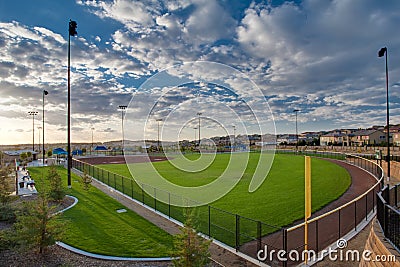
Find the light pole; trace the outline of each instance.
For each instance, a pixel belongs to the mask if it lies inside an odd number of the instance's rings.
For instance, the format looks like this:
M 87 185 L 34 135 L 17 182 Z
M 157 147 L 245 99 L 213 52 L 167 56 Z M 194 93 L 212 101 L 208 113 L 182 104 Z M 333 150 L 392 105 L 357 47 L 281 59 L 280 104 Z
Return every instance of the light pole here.
M 236 126 L 234 125 L 232 125 L 234 133 L 233 140 L 233 151 L 235 151 L 236 143 Z
M 32 115 L 32 126 L 33 132 L 32 147 L 32 151 L 35 151 L 34 146 L 34 124 L 35 126 L 34 121 L 35 116 L 39 113 L 36 111 L 29 111 L 28 113 L 31 117 Z
M 158 124 L 158 140 L 157 138 L 158 142 L 157 140 L 158 147 L 158 151 L 160 151 L 160 122 L 164 120 L 161 119 L 156 119 L 156 120 Z
M 76 32 L 77 24 L 75 21 L 70 20 L 69 23 L 68 45 L 68 97 L 67 104 L 68 108 L 67 115 L 67 126 L 68 130 L 67 137 L 67 151 L 68 155 L 67 157 L 68 183 L 68 187 L 71 188 L 71 172 L 72 164 L 71 143 L 71 120 L 70 89 L 70 36 L 74 36 L 78 33 Z
M 198 127 L 194 127 L 193 130 L 194 128 L 194 144 L 196 142 L 197 136 L 197 131 Z
M 298 130 L 297 117 L 297 113 L 301 110 L 295 109 L 292 111 L 295 112 L 296 122 L 295 126 L 296 128 L 296 155 L 298 151 Z
M 198 146 L 200 151 L 201 132 L 201 130 L 200 125 L 201 127 L 200 120 L 200 116 L 203 114 L 200 112 L 197 113 L 198 117 Z
M 43 140 L 42 145 L 43 165 L 44 167 L 45 161 L 45 95 L 48 95 L 48 91 L 44 90 L 43 89 L 42 100 L 42 109 L 43 107 L 42 116 L 42 128 L 43 132 L 42 136 Z
M 386 97 L 387 103 L 386 112 L 387 136 L 386 135 L 387 143 L 387 180 L 389 183 L 390 179 L 390 135 L 389 116 L 389 100 L 388 81 L 388 61 L 387 57 L 388 52 L 386 47 L 384 47 L 380 49 L 378 53 L 378 57 L 383 57 L 385 54 L 385 60 L 386 80 Z
M 92 154 L 93 146 L 94 146 L 93 137 L 93 132 L 95 128 L 93 127 L 91 128 L 92 138 L 91 147 L 90 152 L 90 156 Z
M 120 105 L 119 108 L 119 110 L 121 110 L 122 126 L 122 147 L 121 149 L 123 155 L 124 152 L 124 121 L 123 123 L 124 117 L 124 113 L 127 107 L 126 105 Z
M 41 146 L 40 142 L 41 138 L 40 133 L 42 129 L 43 128 L 39 126 L 38 128 L 37 126 L 39 135 L 38 138 L 38 149 L 39 147 L 38 151 L 40 154 L 41 150 Z

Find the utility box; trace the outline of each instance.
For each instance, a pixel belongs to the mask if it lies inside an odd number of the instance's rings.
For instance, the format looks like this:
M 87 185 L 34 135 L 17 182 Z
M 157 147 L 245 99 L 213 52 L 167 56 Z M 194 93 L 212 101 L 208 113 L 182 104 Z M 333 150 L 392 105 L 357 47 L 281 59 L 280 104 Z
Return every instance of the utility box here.
M 376 150 L 375 153 L 375 157 L 377 160 L 381 160 L 382 158 L 382 150 Z

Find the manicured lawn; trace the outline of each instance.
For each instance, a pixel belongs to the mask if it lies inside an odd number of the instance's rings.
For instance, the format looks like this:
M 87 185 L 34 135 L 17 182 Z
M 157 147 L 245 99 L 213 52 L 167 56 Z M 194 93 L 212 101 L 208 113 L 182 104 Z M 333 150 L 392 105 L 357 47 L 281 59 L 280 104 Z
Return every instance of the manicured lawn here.
M 231 232 L 235 231 L 235 214 L 278 227 L 266 227 L 262 229 L 263 234 L 275 231 L 280 227 L 292 224 L 295 221 L 301 219 L 304 215 L 304 157 L 280 154 L 276 155 L 271 169 L 264 183 L 253 193 L 248 192 L 249 184 L 257 163 L 258 157 L 257 153 L 251 153 L 248 165 L 238 184 L 225 196 L 211 204 L 211 212 L 212 224 L 224 227 L 229 230 L 224 230 L 218 227 L 214 227 L 215 237 L 220 240 L 232 245 L 233 237 Z M 316 211 L 341 196 L 351 184 L 351 178 L 345 169 L 333 163 L 317 158 L 312 158 L 312 210 Z M 207 170 L 196 173 L 186 173 L 173 167 L 169 161 L 135 164 L 134 168 L 141 168 L 141 164 L 151 164 L 162 173 L 167 180 L 180 185 L 191 186 L 197 186 L 214 180 L 229 159 L 229 154 L 218 154 L 215 160 Z M 125 179 L 124 192 L 129 195 L 133 186 L 134 197 L 141 199 L 147 204 L 154 207 L 151 197 L 146 194 L 141 195 L 140 186 L 133 182 L 128 183 Z M 132 177 L 125 164 L 109 164 L 96 166 L 127 177 Z M 203 232 L 207 233 L 208 217 L 208 207 L 198 207 L 200 227 Z M 254 236 L 256 229 L 255 222 L 241 218 L 241 231 L 247 231 Z M 171 216 L 181 220 L 179 209 L 175 207 L 171 211 Z M 157 208 L 167 214 L 167 204 L 157 203 Z M 111 183 L 116 185 L 117 189 L 121 190 L 121 178 L 116 178 Z M 190 154 L 185 156 L 190 158 Z
M 79 201 L 75 207 L 64 212 L 63 217 L 66 223 L 66 228 L 65 235 L 61 241 L 77 248 L 94 253 L 106 255 L 132 257 L 169 257 L 172 246 L 172 236 L 128 209 L 126 213 L 117 213 L 116 210 L 124 207 L 118 202 L 97 189 L 93 187 L 88 191 L 83 190 L 77 175 L 72 174 L 72 188 L 67 190 L 67 194 L 77 197 Z M 44 184 L 42 171 L 46 177 L 47 167 L 43 168 L 30 168 L 30 173 L 35 180 L 39 191 Z M 60 167 L 58 171 L 62 176 L 66 186 L 67 177 L 66 170 Z

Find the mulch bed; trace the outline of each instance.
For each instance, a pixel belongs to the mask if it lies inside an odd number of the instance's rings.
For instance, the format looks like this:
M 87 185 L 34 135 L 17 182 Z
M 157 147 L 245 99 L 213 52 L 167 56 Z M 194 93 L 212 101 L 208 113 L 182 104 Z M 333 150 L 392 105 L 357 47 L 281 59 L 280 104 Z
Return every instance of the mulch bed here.
M 9 267 L 29 267 L 44 266 L 48 267 L 69 266 L 102 267 L 117 266 L 170 266 L 171 262 L 145 262 L 123 261 L 116 261 L 100 260 L 76 254 L 60 247 L 56 245 L 50 247 L 41 255 L 34 252 L 24 252 L 22 253 L 9 250 L 0 252 L 0 266 Z

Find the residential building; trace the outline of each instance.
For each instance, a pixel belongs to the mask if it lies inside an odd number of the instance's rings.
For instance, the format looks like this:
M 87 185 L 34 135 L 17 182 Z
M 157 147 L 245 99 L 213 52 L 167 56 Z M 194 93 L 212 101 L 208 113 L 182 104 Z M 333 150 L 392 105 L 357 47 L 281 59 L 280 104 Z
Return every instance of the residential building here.
M 331 132 L 321 136 L 320 139 L 320 144 L 321 146 L 338 145 L 344 145 L 344 140 L 347 140 L 347 135 L 337 131 L 332 131 L 334 132 Z
M 400 146 L 400 131 L 397 132 L 393 133 L 392 134 L 393 140 L 393 144 L 396 146 Z
M 386 142 L 386 133 L 380 130 L 372 129 L 369 129 L 365 130 L 360 130 L 353 133 L 353 136 L 351 140 L 351 143 L 356 146 L 375 145 L 380 145 L 385 142 Z M 389 139 L 390 143 L 392 143 L 392 136 L 390 136 Z
M 279 135 L 277 139 L 277 143 L 280 144 L 295 144 L 297 140 L 297 136 L 294 134 L 282 134 L 284 135 Z

